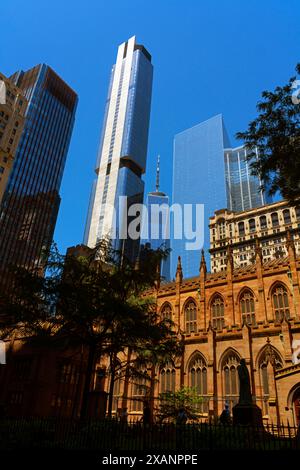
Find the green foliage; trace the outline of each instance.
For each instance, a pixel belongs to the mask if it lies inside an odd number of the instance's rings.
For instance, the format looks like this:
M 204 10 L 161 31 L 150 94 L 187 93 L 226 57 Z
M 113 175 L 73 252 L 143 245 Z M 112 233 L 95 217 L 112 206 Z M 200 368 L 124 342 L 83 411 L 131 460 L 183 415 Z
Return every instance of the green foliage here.
M 259 175 L 263 182 L 262 189 L 266 190 L 272 196 L 279 190 L 284 198 L 286 198 L 291 203 L 299 203 L 300 193 L 300 105 L 298 96 L 292 96 L 295 91 L 295 80 L 298 78 L 294 75 L 285 86 L 277 86 L 273 92 L 265 91 L 262 94 L 262 100 L 258 102 L 257 107 L 259 114 L 257 118 L 250 122 L 247 131 L 237 133 L 237 138 L 244 140 L 246 146 L 250 152 L 249 157 L 250 164 L 253 174 Z M 296 67 L 296 72 L 300 75 L 300 62 Z M 257 147 L 259 159 L 256 158 L 255 147 Z
M 203 398 L 198 395 L 196 388 L 188 387 L 181 387 L 180 389 L 174 392 L 165 392 L 160 394 L 159 397 L 160 402 L 159 407 L 157 414 L 159 421 L 162 422 L 166 420 L 176 421 L 176 419 L 180 410 L 184 410 L 189 420 L 198 420 L 199 409 L 199 405 L 203 402 Z

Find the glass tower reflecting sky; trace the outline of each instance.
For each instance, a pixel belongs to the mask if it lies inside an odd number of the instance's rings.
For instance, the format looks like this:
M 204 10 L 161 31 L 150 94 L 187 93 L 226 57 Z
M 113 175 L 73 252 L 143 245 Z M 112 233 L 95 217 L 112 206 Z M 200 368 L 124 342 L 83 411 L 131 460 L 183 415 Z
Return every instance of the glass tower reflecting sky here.
M 60 201 L 59 191 L 74 122 L 77 100 L 77 95 L 49 66 L 41 64 L 25 72 L 21 71 L 15 73 L 11 78 L 22 91 L 28 102 L 24 127 L 15 157 L 15 161 L 2 202 L 0 213 L 0 258 L 1 270 L 10 264 L 16 264 L 30 268 L 39 265 L 43 248 L 48 249 L 51 243 Z
M 143 244 L 150 243 L 151 249 L 155 250 L 159 248 L 164 249 L 170 249 L 169 218 L 169 197 L 164 193 L 159 190 L 159 175 L 160 171 L 159 160 L 158 156 L 156 176 L 156 190 L 147 194 L 146 202 L 147 214 L 147 226 L 148 230 L 146 239 L 141 240 Z M 170 254 L 167 259 L 163 259 L 161 263 L 161 275 L 163 281 L 170 281 Z
M 242 211 L 247 210 L 267 204 L 272 202 L 272 198 L 260 190 L 261 182 L 257 176 L 253 176 L 246 158 L 247 156 L 247 151 L 242 145 L 241 147 L 225 149 L 224 155 L 225 161 L 226 188 L 227 198 L 227 208 L 234 211 Z
M 146 165 L 149 123 L 151 102 L 153 68 L 150 55 L 144 47 L 136 43 L 135 37 L 133 37 L 119 46 L 116 63 L 112 69 L 111 77 L 105 111 L 103 127 L 96 167 L 97 178 L 93 185 L 84 238 L 84 243 L 91 247 L 95 246 L 100 239 L 111 234 L 114 223 L 111 207 L 115 208 L 117 215 L 119 210 L 119 196 L 128 196 L 128 206 L 143 202 L 144 186 L 142 175 L 145 171 Z M 116 221 L 116 239 L 113 244 L 116 249 L 122 249 L 130 259 L 134 259 L 138 254 L 139 241 L 120 240 L 120 232 L 125 223 L 122 218 L 125 212 L 121 210 L 122 214 L 121 220 Z
M 204 250 L 209 250 L 209 217 L 214 214 L 215 210 L 226 207 L 225 173 L 224 160 L 224 149 L 230 147 L 229 141 L 221 113 L 195 126 L 176 135 L 174 139 L 172 204 L 204 204 Z M 190 277 L 198 275 L 200 262 L 200 250 L 186 250 L 185 245 L 187 240 L 183 237 L 182 241 L 171 236 L 171 277 L 175 277 L 178 255 L 181 259 L 184 277 Z M 206 252 L 206 259 L 209 264 L 209 258 Z

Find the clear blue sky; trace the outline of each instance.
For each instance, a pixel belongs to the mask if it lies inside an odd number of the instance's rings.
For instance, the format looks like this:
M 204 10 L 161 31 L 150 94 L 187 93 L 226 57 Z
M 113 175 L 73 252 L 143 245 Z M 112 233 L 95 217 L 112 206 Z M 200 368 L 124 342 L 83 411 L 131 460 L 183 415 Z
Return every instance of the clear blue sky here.
M 55 235 L 55 239 L 63 252 L 70 245 L 81 243 L 83 234 L 104 108 L 111 66 L 115 60 L 118 45 L 133 35 L 151 52 L 154 66 L 154 81 L 146 181 L 146 190 L 153 190 L 155 183 L 155 162 L 157 153 L 161 154 L 161 190 L 171 194 L 173 135 L 218 113 L 223 113 L 226 126 L 231 137 L 239 130 L 244 130 L 256 112 L 255 107 L 261 91 L 286 82 L 293 73 L 296 62 L 300 62 L 300 0 L 142 0 L 26 0 L 15 0 L 1 3 L 1 28 L 2 46 L 0 50 L 1 72 L 8 75 L 21 68 L 25 70 L 41 62 L 49 64 L 79 94 L 79 104 L 61 190 L 62 200 Z

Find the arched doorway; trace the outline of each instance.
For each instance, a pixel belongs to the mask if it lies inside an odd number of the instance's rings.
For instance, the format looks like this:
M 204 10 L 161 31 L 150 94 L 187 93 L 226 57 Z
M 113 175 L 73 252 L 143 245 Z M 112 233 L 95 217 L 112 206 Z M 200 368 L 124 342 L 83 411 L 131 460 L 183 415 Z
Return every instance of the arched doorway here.
M 300 385 L 296 390 L 293 396 L 293 405 L 295 418 L 296 424 L 298 427 L 300 424 Z

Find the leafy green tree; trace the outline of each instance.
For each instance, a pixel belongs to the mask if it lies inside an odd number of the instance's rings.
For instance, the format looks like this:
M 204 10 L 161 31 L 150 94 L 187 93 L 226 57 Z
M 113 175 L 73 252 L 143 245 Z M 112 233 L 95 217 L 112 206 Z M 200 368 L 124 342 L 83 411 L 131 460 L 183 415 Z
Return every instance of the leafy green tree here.
M 191 420 L 198 420 L 199 410 L 199 405 L 203 402 L 203 398 L 198 395 L 196 388 L 186 387 L 181 387 L 180 389 L 174 392 L 165 392 L 160 394 L 159 399 L 159 407 L 157 413 L 158 418 L 161 423 L 165 420 L 170 420 L 175 422 L 177 417 L 180 410 L 184 410 L 188 419 Z
M 262 189 L 266 190 L 270 195 L 274 195 L 277 191 L 292 204 L 299 203 L 300 193 L 300 110 L 299 81 L 294 75 L 285 86 L 277 86 L 274 91 L 263 91 L 262 98 L 257 105 L 258 117 L 249 123 L 247 131 L 237 133 L 237 138 L 244 140 L 246 146 L 250 152 L 248 157 L 253 174 L 259 175 L 262 181 Z M 296 67 L 296 72 L 300 75 L 300 62 Z M 259 158 L 256 157 L 255 146 L 258 151 Z

